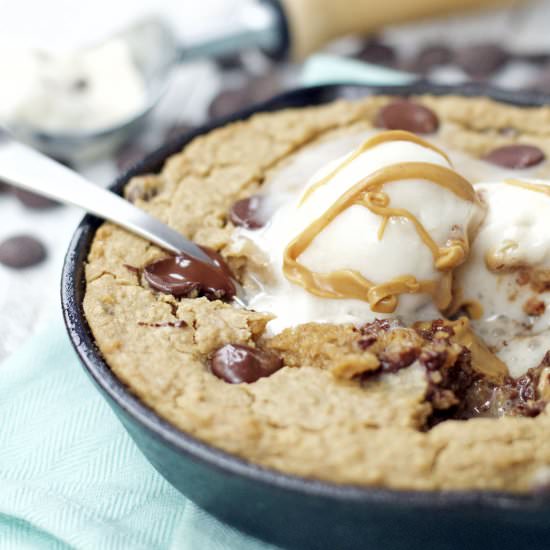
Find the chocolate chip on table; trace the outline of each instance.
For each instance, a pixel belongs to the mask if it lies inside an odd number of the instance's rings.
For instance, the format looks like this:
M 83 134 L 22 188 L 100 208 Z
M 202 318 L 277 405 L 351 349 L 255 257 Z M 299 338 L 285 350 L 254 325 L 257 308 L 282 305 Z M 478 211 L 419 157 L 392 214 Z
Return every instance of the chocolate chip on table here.
M 537 147 L 531 145 L 517 144 L 499 147 L 491 151 L 482 158 L 486 161 L 505 168 L 514 169 L 521 169 L 531 167 L 541 163 L 545 160 L 545 153 Z
M 18 235 L 9 238 L 0 243 L 0 264 L 16 269 L 21 269 L 37 265 L 43 261 L 46 257 L 46 250 L 43 244 L 35 238 L 27 235 Z
M 268 99 L 280 91 L 281 87 L 280 79 L 277 72 L 270 72 L 259 77 L 250 78 L 244 86 L 234 89 L 226 89 L 217 94 L 212 101 L 209 107 L 208 112 L 210 118 L 218 118 L 230 115 L 251 105 Z
M 115 160 L 117 168 L 120 172 L 125 172 L 145 157 L 145 152 L 143 148 L 134 142 L 129 142 L 119 148 L 115 154 Z
M 164 141 L 171 141 L 195 129 L 195 126 L 188 124 L 184 124 L 180 123 L 172 125 L 166 129 L 164 136 Z
M 199 261 L 184 253 L 177 256 L 171 256 L 147 265 L 144 269 L 144 277 L 152 288 L 158 291 L 172 295 L 177 298 L 184 297 L 193 297 L 204 296 L 211 300 L 221 299 L 228 300 L 235 296 L 236 290 L 231 271 L 221 256 L 213 250 L 206 247 L 200 247 L 215 261 L 215 266 Z
M 550 94 L 550 64 L 544 66 L 539 72 L 536 78 L 527 88 L 527 90 L 546 94 Z
M 408 67 L 411 71 L 423 74 L 428 72 L 434 68 L 440 66 L 445 65 L 450 63 L 452 59 L 452 53 L 449 47 L 442 44 L 430 44 L 421 49 Z
M 487 44 L 479 44 L 462 47 L 455 52 L 454 61 L 465 73 L 474 78 L 486 78 L 491 76 L 506 64 L 509 59 L 508 53 L 497 44 L 485 43 Z
M 397 57 L 395 49 L 391 46 L 383 42 L 377 38 L 371 38 L 365 42 L 358 52 L 354 57 L 364 62 L 388 66 L 394 66 Z
M 260 214 L 260 210 L 262 201 L 262 197 L 258 195 L 254 195 L 250 197 L 236 201 L 232 206 L 229 213 L 229 219 L 235 226 L 239 226 L 248 229 L 257 229 L 262 227 L 265 223 Z
M 406 99 L 398 99 L 381 108 L 377 115 L 375 122 L 376 126 L 390 130 L 404 130 L 416 133 L 423 134 L 434 133 L 439 128 L 439 121 L 437 115 L 430 109 L 422 105 Z
M 43 210 L 59 206 L 61 204 L 53 200 L 20 188 L 13 187 L 12 191 L 15 197 L 27 208 L 35 210 Z
M 259 378 L 266 377 L 271 375 L 283 367 L 283 361 L 277 354 L 272 351 L 264 349 L 260 349 L 240 344 L 226 344 L 215 352 L 210 359 L 209 363 L 212 373 L 219 378 L 231 384 L 248 383 L 256 382 Z

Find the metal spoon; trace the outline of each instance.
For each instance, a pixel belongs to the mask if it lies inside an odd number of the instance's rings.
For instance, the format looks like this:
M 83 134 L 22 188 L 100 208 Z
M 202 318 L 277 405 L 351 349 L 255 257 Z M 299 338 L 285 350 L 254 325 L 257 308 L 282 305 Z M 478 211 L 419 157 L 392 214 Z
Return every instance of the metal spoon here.
M 18 142 L 4 129 L 0 127 L 0 179 L 13 185 L 66 204 L 71 204 L 120 226 L 172 253 L 178 254 L 183 252 L 202 262 L 215 265 L 211 258 L 196 244 L 187 239 L 183 235 L 114 193 L 90 182 L 69 168 Z M 244 306 L 242 289 L 236 284 L 238 297 L 234 299 L 239 305 Z

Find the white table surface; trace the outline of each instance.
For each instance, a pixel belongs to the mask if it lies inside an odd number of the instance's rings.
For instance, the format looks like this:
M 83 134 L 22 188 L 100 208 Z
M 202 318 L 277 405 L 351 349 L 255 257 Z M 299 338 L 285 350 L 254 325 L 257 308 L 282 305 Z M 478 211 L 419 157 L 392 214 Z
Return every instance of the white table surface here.
M 186 24 L 208 25 L 213 14 L 232 9 L 236 4 L 245 0 L 157 0 L 129 0 L 82 2 L 71 0 L 17 0 L 0 0 L 0 47 L 8 43 L 61 49 L 95 40 L 117 30 L 138 17 L 148 13 L 164 13 L 182 33 Z M 52 210 L 32 212 L 22 207 L 12 196 L 0 195 L 0 240 L 15 233 L 31 233 L 43 240 L 48 247 L 48 260 L 38 267 L 22 271 L 14 271 L 0 266 L 0 362 L 16 350 L 59 310 L 59 280 L 64 253 L 72 233 L 82 214 L 74 208 L 63 207 Z M 444 23 L 426 23 L 389 29 L 384 34 L 390 42 L 406 50 L 423 42 L 440 39 L 456 44 L 491 40 L 504 41 L 510 48 L 524 51 L 550 49 L 550 1 L 538 1 L 522 7 L 479 16 L 454 18 Z M 160 142 L 157 128 L 178 121 L 196 124 L 204 120 L 209 102 L 221 85 L 221 76 L 213 64 L 207 62 L 181 68 L 176 74 L 169 93 L 156 111 L 149 133 L 143 137 L 151 148 Z M 77 167 L 99 185 L 107 185 L 118 172 L 111 158 Z M 513 87 L 526 68 L 513 67 L 499 77 L 501 83 Z M 441 79 L 449 81 L 464 77 L 459 74 L 442 74 Z M 70 19 L 72 27 L 65 25 Z

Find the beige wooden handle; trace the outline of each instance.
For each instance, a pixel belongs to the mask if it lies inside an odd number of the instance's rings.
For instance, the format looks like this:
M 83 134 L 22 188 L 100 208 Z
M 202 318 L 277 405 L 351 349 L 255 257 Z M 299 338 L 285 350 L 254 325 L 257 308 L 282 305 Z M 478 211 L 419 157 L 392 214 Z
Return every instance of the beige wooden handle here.
M 380 28 L 386 25 L 419 18 L 445 14 L 454 11 L 471 9 L 493 4 L 511 4 L 513 0 L 316 0 L 281 0 L 288 19 L 291 37 L 291 54 L 294 59 L 301 59 L 327 42 L 338 37 L 350 34 L 364 34 Z

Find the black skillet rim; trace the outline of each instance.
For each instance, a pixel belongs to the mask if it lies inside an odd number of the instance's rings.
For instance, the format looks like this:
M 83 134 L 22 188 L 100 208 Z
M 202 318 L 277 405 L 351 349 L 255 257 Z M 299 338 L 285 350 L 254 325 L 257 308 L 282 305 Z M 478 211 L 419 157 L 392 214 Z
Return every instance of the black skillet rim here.
M 466 505 L 484 507 L 528 510 L 550 508 L 550 493 L 513 494 L 493 491 L 468 490 L 464 491 L 408 491 L 339 484 L 294 476 L 253 464 L 203 442 L 171 425 L 133 395 L 109 368 L 95 344 L 84 315 L 81 300 L 84 286 L 83 267 L 93 236 L 101 220 L 91 215 L 86 215 L 74 233 L 65 258 L 61 282 L 61 299 L 64 319 L 69 338 L 83 366 L 95 382 L 126 414 L 153 433 L 155 437 L 190 458 L 227 474 L 243 476 L 249 480 L 280 489 L 317 497 L 361 503 L 377 503 L 392 506 L 408 506 L 450 508 Z M 354 84 L 328 85 L 292 90 L 236 114 L 203 126 L 176 138 L 154 151 L 115 180 L 110 188 L 119 194 L 130 178 L 136 175 L 158 171 L 168 157 L 178 151 L 193 138 L 232 121 L 244 119 L 258 112 L 326 103 L 338 99 L 354 99 L 369 95 L 383 94 L 401 96 L 423 94 L 486 97 L 502 102 L 525 107 L 550 104 L 550 97 L 543 94 L 510 92 L 473 83 L 459 86 L 445 86 L 419 81 L 411 84 L 399 86 L 369 86 Z

